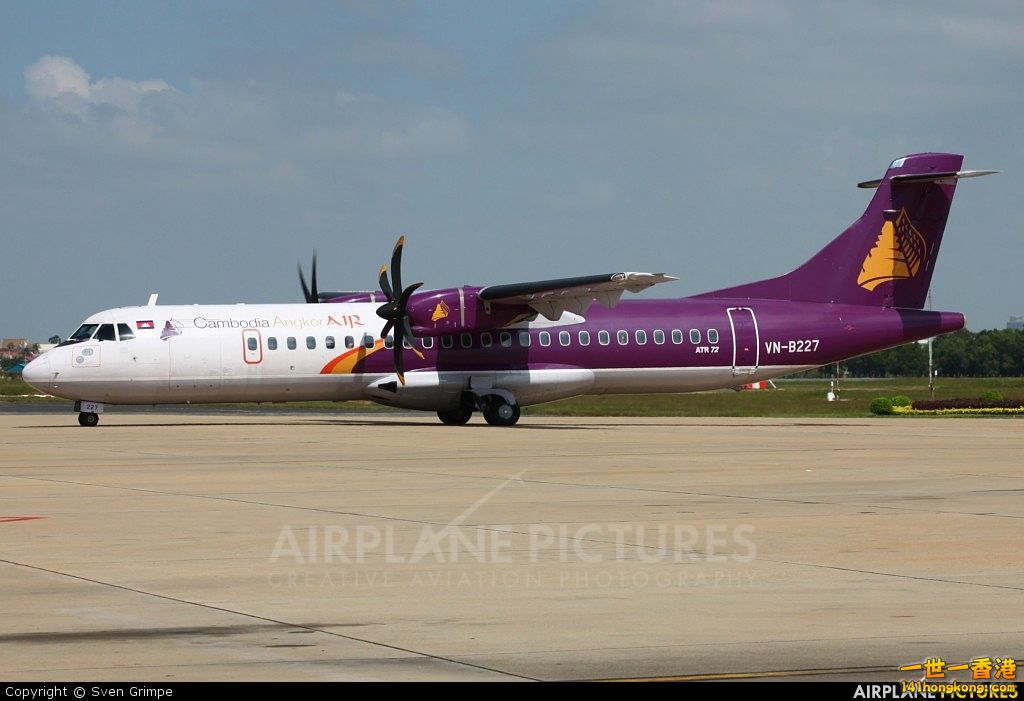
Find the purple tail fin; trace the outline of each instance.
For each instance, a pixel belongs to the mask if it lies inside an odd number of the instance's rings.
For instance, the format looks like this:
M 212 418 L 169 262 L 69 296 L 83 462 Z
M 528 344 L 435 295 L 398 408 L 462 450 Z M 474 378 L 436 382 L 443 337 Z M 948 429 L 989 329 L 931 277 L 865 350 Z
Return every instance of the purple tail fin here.
M 881 180 L 861 183 L 860 187 L 877 187 L 876 192 L 863 215 L 810 260 L 792 272 L 783 276 L 703 294 L 697 297 L 767 299 L 777 299 L 920 309 L 924 306 L 958 177 L 969 175 L 960 172 L 963 156 L 953 154 L 923 153 L 894 160 Z

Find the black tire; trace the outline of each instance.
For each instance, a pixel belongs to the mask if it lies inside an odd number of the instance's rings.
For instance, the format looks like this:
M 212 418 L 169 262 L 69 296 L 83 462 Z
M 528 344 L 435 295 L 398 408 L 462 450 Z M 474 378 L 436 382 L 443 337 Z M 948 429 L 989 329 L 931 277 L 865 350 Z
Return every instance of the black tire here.
M 495 426 L 513 426 L 518 422 L 521 412 L 520 408 L 518 404 L 511 404 L 503 398 L 495 396 L 489 401 L 484 411 L 484 417 L 488 424 Z
M 464 409 L 460 408 L 452 411 L 438 411 L 437 415 L 441 422 L 446 425 L 464 425 L 471 419 L 473 411 L 470 409 Z
M 84 427 L 95 427 L 99 422 L 99 418 L 98 414 L 89 412 L 80 412 L 78 418 L 80 425 Z

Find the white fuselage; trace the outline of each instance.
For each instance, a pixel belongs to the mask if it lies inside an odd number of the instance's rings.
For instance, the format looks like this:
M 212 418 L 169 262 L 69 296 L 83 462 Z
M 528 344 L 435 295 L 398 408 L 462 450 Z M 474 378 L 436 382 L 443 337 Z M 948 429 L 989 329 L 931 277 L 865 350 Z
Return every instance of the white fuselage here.
M 395 406 L 432 410 L 457 405 L 464 390 L 509 392 L 521 406 L 589 393 L 682 392 L 732 386 L 800 370 L 802 366 L 754 366 L 739 372 L 726 362 L 716 367 L 668 366 L 613 368 L 515 364 L 485 368 L 469 363 L 460 368 L 457 358 L 504 352 L 497 331 L 489 348 L 461 348 L 460 339 L 449 339 L 456 361 L 416 369 L 406 374 L 406 384 L 397 390 L 384 389 L 397 379 L 388 360 L 394 351 L 378 338 L 384 322 L 375 314 L 377 303 L 318 304 L 153 306 L 119 308 L 92 315 L 83 324 L 97 327 L 91 338 L 50 350 L 26 368 L 26 380 L 39 389 L 61 397 L 113 404 L 137 404 L 372 400 Z M 584 318 L 567 312 L 556 323 L 541 319 L 513 327 L 507 354 L 515 354 L 522 330 L 534 335 L 533 348 L 538 352 L 541 329 L 580 329 Z M 441 338 L 418 338 L 413 340 L 415 350 L 426 355 L 441 351 Z M 354 361 L 380 354 L 372 364 Z M 108 328 L 107 340 L 98 340 L 103 328 Z

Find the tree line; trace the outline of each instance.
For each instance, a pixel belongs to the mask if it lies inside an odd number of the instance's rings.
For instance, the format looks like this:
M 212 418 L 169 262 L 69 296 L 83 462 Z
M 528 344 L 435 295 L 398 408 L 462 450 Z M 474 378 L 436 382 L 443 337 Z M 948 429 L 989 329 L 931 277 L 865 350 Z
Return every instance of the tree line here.
M 933 342 L 933 367 L 941 377 L 1003 377 L 1024 376 L 1024 330 L 993 329 L 974 332 L 962 330 L 935 338 Z M 905 345 L 842 362 L 841 369 L 842 374 L 857 377 L 926 377 L 928 370 L 928 345 L 921 343 L 911 343 Z M 821 374 L 827 376 L 834 374 L 835 365 L 821 369 Z

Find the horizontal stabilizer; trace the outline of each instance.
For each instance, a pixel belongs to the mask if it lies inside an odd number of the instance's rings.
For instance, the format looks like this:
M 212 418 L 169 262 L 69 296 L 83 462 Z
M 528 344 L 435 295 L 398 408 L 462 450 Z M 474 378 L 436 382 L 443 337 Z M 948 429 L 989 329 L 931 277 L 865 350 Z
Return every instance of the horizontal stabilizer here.
M 891 177 L 890 181 L 895 184 L 900 183 L 904 184 L 919 183 L 953 184 L 960 179 L 979 177 L 1001 172 L 994 170 L 962 170 L 935 173 L 896 175 Z M 877 179 L 858 183 L 858 188 L 871 189 L 877 188 L 884 179 Z

